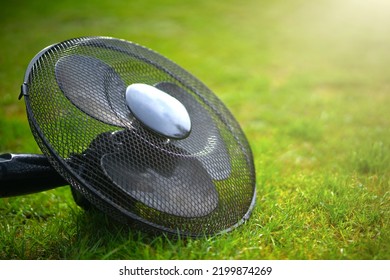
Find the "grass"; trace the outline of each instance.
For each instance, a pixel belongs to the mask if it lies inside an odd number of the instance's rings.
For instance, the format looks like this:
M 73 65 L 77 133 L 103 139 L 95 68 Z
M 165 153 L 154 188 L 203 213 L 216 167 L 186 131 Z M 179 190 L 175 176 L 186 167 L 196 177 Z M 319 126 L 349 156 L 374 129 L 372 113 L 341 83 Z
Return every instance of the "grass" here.
M 151 236 L 123 227 L 101 214 L 86 213 L 76 206 L 67 187 L 26 196 L 0 199 L 0 259 L 390 259 L 390 110 L 390 82 L 387 75 L 390 71 L 390 41 L 387 28 L 390 23 L 387 4 L 380 0 L 370 4 L 357 0 L 322 0 L 314 2 L 305 0 L 285 1 L 196 1 L 28 1 L 16 0 L 0 9 L 0 152 L 39 152 L 28 127 L 23 102 L 17 100 L 24 71 L 30 59 L 45 46 L 65 39 L 86 35 L 106 35 L 131 40 L 154 49 L 175 61 L 207 84 L 228 106 L 241 124 L 252 146 L 257 172 L 257 203 L 251 218 L 247 223 L 229 234 L 207 238 L 172 240 L 163 235 Z

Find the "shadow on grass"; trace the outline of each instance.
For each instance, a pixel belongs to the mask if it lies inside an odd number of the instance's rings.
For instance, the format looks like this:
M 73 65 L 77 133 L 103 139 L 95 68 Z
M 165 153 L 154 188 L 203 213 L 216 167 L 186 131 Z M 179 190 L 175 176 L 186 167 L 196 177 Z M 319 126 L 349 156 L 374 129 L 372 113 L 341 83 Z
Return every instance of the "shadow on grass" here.
M 118 222 L 107 215 L 96 209 L 88 210 L 75 215 L 75 225 L 70 244 L 63 246 L 63 250 L 59 254 L 59 259 L 157 259 L 155 258 L 168 259 L 172 256 L 173 250 L 164 250 L 163 247 L 176 247 L 185 245 L 184 239 L 163 233 L 154 232 L 143 229 L 137 224 L 125 224 Z M 155 255 L 158 251 L 162 255 Z
M 0 232 L 0 242 L 1 246 L 0 259 L 25 259 L 29 260 L 44 259 L 54 259 L 58 260 L 73 259 L 89 259 L 93 260 L 108 259 L 168 259 L 174 256 L 176 248 L 185 246 L 185 241 L 180 238 L 169 236 L 163 233 L 158 234 L 139 229 L 136 225 L 125 225 L 114 220 L 105 214 L 97 210 L 84 211 L 74 207 L 68 207 L 72 210 L 67 213 L 61 213 L 53 214 L 53 209 L 43 214 L 41 210 L 31 212 L 28 208 L 18 210 L 10 209 L 1 215 Z

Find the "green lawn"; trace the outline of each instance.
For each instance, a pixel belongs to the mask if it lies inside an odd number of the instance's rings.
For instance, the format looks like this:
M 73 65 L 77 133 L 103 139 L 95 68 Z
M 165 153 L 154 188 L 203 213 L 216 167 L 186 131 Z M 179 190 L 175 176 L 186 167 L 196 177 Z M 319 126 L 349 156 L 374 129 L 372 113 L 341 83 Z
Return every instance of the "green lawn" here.
M 390 5 L 383 0 L 365 1 L 357 0 L 281 1 L 254 0 L 244 1 L 235 0 L 103 1 L 28 1 L 16 0 L 2 5 L 0 13 L 0 152 L 39 152 L 28 126 L 23 101 L 17 100 L 25 69 L 30 59 L 43 47 L 66 39 L 87 35 L 103 35 L 121 38 L 144 45 L 168 57 L 195 75 L 207 85 L 225 102 L 242 126 L 252 146 L 257 172 L 257 203 L 251 218 L 247 223 L 229 234 L 207 238 L 171 240 L 163 235 L 155 237 L 131 230 L 99 214 L 87 213 L 76 206 L 67 187 L 28 196 L 0 199 L 0 259 L 390 259 Z

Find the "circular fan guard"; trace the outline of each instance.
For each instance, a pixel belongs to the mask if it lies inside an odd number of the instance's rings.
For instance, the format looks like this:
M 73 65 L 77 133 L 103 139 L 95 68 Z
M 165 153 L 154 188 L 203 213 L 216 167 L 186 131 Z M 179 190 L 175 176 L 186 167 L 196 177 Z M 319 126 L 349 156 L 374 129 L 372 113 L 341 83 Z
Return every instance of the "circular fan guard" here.
M 246 138 L 237 122 L 218 98 L 201 82 L 171 61 L 151 50 L 127 41 L 106 37 L 86 37 L 70 40 L 50 46 L 43 50 L 31 61 L 26 73 L 23 88 L 30 127 L 39 146 L 59 174 L 91 203 L 104 212 L 123 222 L 137 222 L 150 228 L 177 234 L 194 236 L 224 232 L 241 224 L 250 216 L 255 200 L 255 173 L 252 154 Z M 144 125 L 141 119 L 135 117 L 126 102 L 126 87 L 137 83 L 150 85 L 179 101 L 186 109 L 191 121 L 191 132 L 185 137 L 178 139 L 157 133 Z

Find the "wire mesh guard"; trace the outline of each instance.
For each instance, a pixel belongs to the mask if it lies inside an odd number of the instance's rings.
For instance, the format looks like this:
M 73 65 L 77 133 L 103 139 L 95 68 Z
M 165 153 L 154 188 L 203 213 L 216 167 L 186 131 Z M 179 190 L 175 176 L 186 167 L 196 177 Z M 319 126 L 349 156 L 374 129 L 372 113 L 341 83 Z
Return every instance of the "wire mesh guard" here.
M 238 226 L 248 218 L 253 208 L 255 197 L 255 173 L 252 154 L 246 138 L 237 122 L 217 97 L 203 84 L 190 74 L 166 58 L 144 47 L 122 40 L 105 37 L 86 37 L 70 40 L 48 47 L 34 58 L 27 69 L 24 90 L 28 118 L 34 136 L 41 149 L 53 166 L 72 186 L 94 205 L 104 212 L 123 222 L 138 222 L 153 229 L 193 236 L 224 232 Z M 187 109 L 191 122 L 191 130 L 187 138 L 181 139 L 167 138 L 145 127 L 133 114 L 126 103 L 126 88 L 135 83 L 150 85 L 177 99 Z

